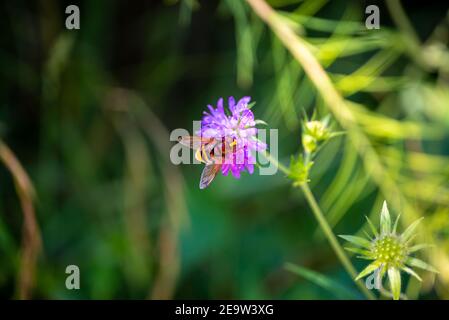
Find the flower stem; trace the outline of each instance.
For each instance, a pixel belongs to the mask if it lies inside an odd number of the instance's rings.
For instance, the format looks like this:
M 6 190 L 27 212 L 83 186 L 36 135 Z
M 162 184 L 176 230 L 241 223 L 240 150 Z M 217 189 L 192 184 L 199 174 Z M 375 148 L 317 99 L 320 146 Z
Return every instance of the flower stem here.
M 320 227 L 323 231 L 340 261 L 352 279 L 354 279 L 355 283 L 360 289 L 361 291 L 368 299 L 373 300 L 376 298 L 366 287 L 360 280 L 356 281 L 355 280 L 357 273 L 354 267 L 341 246 L 327 221 L 318 204 L 312 192 L 309 187 L 308 183 L 302 183 L 301 188 L 307 201 L 311 208 L 314 215 L 318 222 Z M 287 167 L 280 163 L 278 160 L 271 156 L 269 152 L 265 151 L 263 154 L 265 158 L 279 168 L 284 174 L 289 175 L 290 171 Z
M 350 102 L 346 101 L 332 82 L 330 78 L 311 51 L 311 44 L 302 38 L 298 36 L 294 29 L 264 0 L 246 0 L 256 14 L 266 23 L 301 66 L 311 82 L 315 87 L 336 120 L 347 133 L 348 138 L 363 161 L 366 172 L 379 187 L 382 193 L 393 206 L 404 213 L 405 223 L 411 223 L 419 218 L 419 213 L 414 206 L 412 206 L 406 198 L 395 180 L 385 167 L 379 155 L 373 146 L 369 138 L 365 133 L 359 124 Z
M 340 261 L 353 280 L 357 277 L 357 272 L 339 243 L 336 237 L 328 223 L 307 183 L 303 183 L 301 187 L 306 199 L 310 206 L 320 226 L 332 247 Z M 356 284 L 366 297 L 371 300 L 375 300 L 375 297 L 364 285 L 360 280 L 356 281 L 354 280 Z

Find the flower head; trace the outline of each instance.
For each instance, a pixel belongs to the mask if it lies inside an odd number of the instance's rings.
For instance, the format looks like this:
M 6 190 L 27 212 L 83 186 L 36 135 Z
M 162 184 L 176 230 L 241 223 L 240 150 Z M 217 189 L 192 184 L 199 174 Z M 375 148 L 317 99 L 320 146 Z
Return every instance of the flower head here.
M 421 282 L 421 277 L 411 268 L 415 267 L 433 272 L 438 272 L 433 267 L 421 260 L 410 256 L 415 252 L 428 246 L 423 244 L 411 246 L 411 243 L 415 235 L 415 231 L 422 218 L 413 223 L 401 234 L 397 234 L 398 217 L 392 227 L 389 211 L 385 201 L 383 205 L 380 218 L 380 231 L 378 232 L 368 217 L 366 217 L 368 224 L 373 235 L 369 240 L 359 237 L 347 235 L 339 236 L 357 247 L 345 248 L 349 251 L 359 254 L 361 259 L 374 260 L 357 276 L 356 280 L 366 276 L 376 271 L 381 284 L 383 277 L 387 272 L 392 295 L 395 300 L 399 299 L 401 291 L 401 278 L 400 271 L 404 271 L 417 279 Z
M 329 127 L 330 116 L 329 115 L 319 120 L 314 120 L 315 114 L 314 114 L 311 121 L 306 118 L 302 121 L 302 136 L 301 138 L 304 151 L 302 155 L 301 153 L 297 158 L 293 157 L 291 159 L 288 177 L 293 180 L 293 186 L 297 187 L 309 182 L 309 173 L 313 165 L 313 159 L 317 154 L 319 149 L 325 142 L 334 137 L 338 136 L 342 132 L 333 132 Z
M 247 170 L 251 175 L 254 170 L 255 159 L 251 152 L 257 152 L 264 151 L 268 146 L 257 139 L 257 130 L 256 125 L 258 121 L 254 119 L 254 115 L 249 106 L 251 97 L 243 97 L 236 103 L 234 97 L 228 97 L 228 110 L 225 110 L 223 103 L 223 98 L 220 98 L 217 103 L 217 109 L 208 104 L 209 112 L 205 112 L 201 122 L 201 129 L 197 134 L 205 138 L 213 138 L 219 141 L 232 141 L 230 144 L 232 148 L 225 153 L 221 168 L 222 174 L 227 175 L 230 170 L 235 178 L 240 178 L 240 172 Z
M 310 154 L 314 152 L 318 148 L 319 143 L 323 142 L 327 140 L 331 137 L 331 131 L 327 126 L 328 118 L 322 121 L 314 120 L 304 122 L 303 127 L 302 143 L 305 151 Z
M 304 161 L 304 158 L 302 154 L 301 154 L 296 158 L 292 156 L 289 169 L 289 173 L 288 177 L 293 180 L 293 185 L 294 187 L 298 187 L 305 183 L 309 182 L 309 177 L 308 179 L 310 169 L 313 165 L 313 161 Z

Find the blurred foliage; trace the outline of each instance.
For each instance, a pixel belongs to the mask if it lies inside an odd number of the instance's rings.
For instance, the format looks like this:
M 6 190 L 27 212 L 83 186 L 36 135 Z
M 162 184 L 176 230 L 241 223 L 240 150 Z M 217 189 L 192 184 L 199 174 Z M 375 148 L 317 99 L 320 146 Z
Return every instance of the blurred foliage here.
M 69 299 L 147 298 L 321 299 L 362 298 L 332 252 L 317 226 L 304 199 L 280 172 L 275 176 L 244 175 L 240 180 L 219 176 L 207 190 L 198 190 L 200 166 L 175 166 L 169 162 L 169 132 L 177 127 L 191 130 L 192 120 L 199 120 L 207 103 L 215 104 L 219 97 L 250 95 L 258 103 L 252 111 L 279 132 L 280 161 L 285 163 L 301 149 L 300 122 L 302 113 L 328 114 L 325 103 L 296 60 L 244 1 L 80 1 L 81 30 L 65 30 L 65 8 L 71 1 L 6 1 L 0 4 L 0 139 L 14 152 L 35 187 L 34 205 L 42 242 L 36 266 L 31 297 Z M 268 1 L 307 43 L 341 94 L 349 101 L 351 110 L 404 199 L 424 218 L 421 236 L 436 245 L 425 257 L 441 272 L 437 277 L 424 273 L 422 284 L 406 279 L 408 298 L 449 298 L 449 14 L 447 4 L 407 3 L 408 26 L 394 2 L 378 2 L 381 12 L 381 30 L 367 30 L 364 26 L 366 1 L 274 0 Z M 345 234 L 364 228 L 364 214 L 375 220 L 384 197 L 346 135 L 334 139 L 320 151 L 310 175 L 311 187 L 336 233 Z M 5 298 L 20 296 L 21 270 L 30 266 L 21 258 L 27 242 L 22 238 L 27 231 L 15 175 L 3 164 L 0 168 L 0 295 Z M 81 269 L 81 290 L 65 289 L 65 268 L 72 263 Z M 355 261 L 358 270 L 365 264 Z

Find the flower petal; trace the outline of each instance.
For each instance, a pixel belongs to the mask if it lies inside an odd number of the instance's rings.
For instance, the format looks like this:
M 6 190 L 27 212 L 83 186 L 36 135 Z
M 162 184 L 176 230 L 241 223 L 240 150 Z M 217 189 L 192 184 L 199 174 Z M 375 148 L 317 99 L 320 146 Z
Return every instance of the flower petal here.
M 370 219 L 366 216 L 365 217 L 372 232 L 375 237 L 379 236 L 378 235 L 378 233 L 376 229 Z
M 219 98 L 217 102 L 217 111 L 221 112 L 219 113 L 224 113 L 223 100 L 223 98 Z
M 379 264 L 375 262 L 374 262 L 370 264 L 365 268 L 365 269 L 361 271 L 355 279 L 356 280 L 358 280 L 373 272 L 379 268 Z
M 436 273 L 440 273 L 434 267 L 419 259 L 415 258 L 409 257 L 406 262 L 406 264 L 410 266 L 415 267 L 432 272 Z
M 354 244 L 358 246 L 368 248 L 368 250 L 371 246 L 371 242 L 363 238 L 355 236 L 347 235 L 338 235 L 345 240 Z
M 421 282 L 422 282 L 422 281 L 421 277 L 410 268 L 405 266 L 400 269 L 414 277 Z
M 234 97 L 230 96 L 228 99 L 228 107 L 231 112 L 234 113 L 235 107 L 235 101 Z
M 345 247 L 344 249 L 351 252 L 363 255 L 364 256 L 369 259 L 373 259 L 372 255 L 370 251 L 359 248 L 349 247 Z
M 408 253 L 413 253 L 419 250 L 426 248 L 433 247 L 433 245 L 429 244 L 418 244 L 414 246 L 413 246 L 408 249 Z
M 399 214 L 396 219 L 392 230 L 392 234 L 396 234 L 398 223 L 400 218 L 400 214 Z
M 401 292 L 401 278 L 399 270 L 396 268 L 389 268 L 388 271 L 388 276 L 390 284 L 390 286 L 394 301 L 395 300 L 399 300 Z
M 415 230 L 421 221 L 422 221 L 423 217 L 422 217 L 411 224 L 401 235 L 401 240 L 405 242 L 409 240 L 412 237 Z
M 223 176 L 227 176 L 231 167 L 231 166 L 227 164 L 223 164 L 225 165 L 222 165 L 222 174 Z
M 380 221 L 381 233 L 383 235 L 390 234 L 391 230 L 391 220 L 389 212 L 386 201 L 384 201 L 381 213 Z
M 247 96 L 243 97 L 238 101 L 238 102 L 235 109 L 236 112 L 240 112 L 248 108 L 247 107 L 247 106 L 251 99 L 251 97 Z
M 231 165 L 231 170 L 232 174 L 236 179 L 240 179 L 240 170 L 239 165 Z

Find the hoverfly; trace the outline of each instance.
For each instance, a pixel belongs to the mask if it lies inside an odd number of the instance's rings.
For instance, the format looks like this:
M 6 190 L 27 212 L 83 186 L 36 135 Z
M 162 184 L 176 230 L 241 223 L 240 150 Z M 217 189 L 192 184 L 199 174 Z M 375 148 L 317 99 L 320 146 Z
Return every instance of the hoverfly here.
M 224 137 L 220 140 L 213 138 L 207 138 L 196 136 L 182 136 L 177 139 L 181 144 L 195 150 L 195 158 L 199 161 L 205 163 L 205 166 L 202 172 L 199 185 L 200 189 L 203 189 L 210 185 L 216 175 L 220 170 L 224 162 L 226 153 L 231 149 L 234 154 L 236 151 L 236 141 L 232 138 L 226 138 Z

